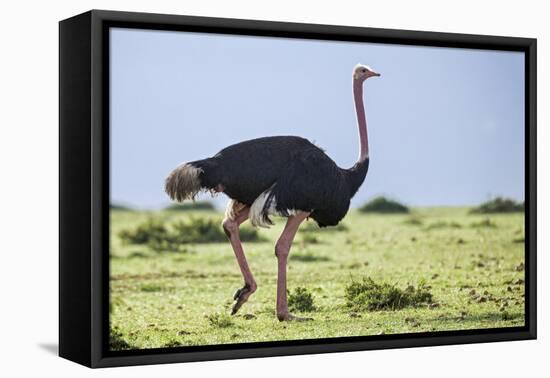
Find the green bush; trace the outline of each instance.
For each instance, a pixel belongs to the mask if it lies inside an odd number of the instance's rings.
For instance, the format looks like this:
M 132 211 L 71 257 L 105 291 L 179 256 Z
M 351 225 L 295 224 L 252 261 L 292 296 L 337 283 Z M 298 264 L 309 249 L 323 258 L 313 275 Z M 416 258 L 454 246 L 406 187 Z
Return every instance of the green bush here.
M 163 222 L 157 219 L 149 218 L 149 219 L 132 230 L 125 229 L 120 231 L 118 235 L 122 242 L 128 244 L 147 244 L 150 242 L 163 239 L 168 238 L 169 233 Z
M 147 283 L 142 285 L 141 285 L 140 289 L 142 292 L 146 292 L 150 293 L 159 292 L 163 291 L 163 287 L 161 285 L 152 283 Z
M 266 239 L 260 235 L 257 229 L 250 226 L 241 226 L 239 230 L 240 240 L 243 242 L 256 242 L 265 241 Z
M 210 202 L 206 201 L 198 201 L 194 202 L 176 203 L 170 205 L 165 208 L 165 210 L 172 211 L 190 211 L 195 210 L 210 211 L 214 211 L 215 209 L 214 205 Z
M 227 240 L 226 236 L 222 230 L 221 222 L 216 222 L 211 219 L 192 217 L 187 221 L 178 221 L 172 224 L 173 236 L 176 240 L 174 241 L 181 243 L 196 243 L 219 242 Z
M 365 204 L 359 208 L 359 211 L 369 213 L 383 213 L 387 214 L 402 213 L 409 213 L 409 208 L 406 206 L 396 201 L 387 198 L 382 196 L 380 196 L 373 199 Z
M 320 242 L 318 238 L 315 234 L 307 233 L 305 233 L 301 235 L 301 242 L 304 244 L 319 244 Z
M 232 319 L 229 315 L 222 313 L 213 313 L 215 314 L 207 315 L 206 317 L 210 325 L 211 326 L 217 328 L 225 328 L 230 327 L 234 324 Z
M 331 258 L 309 252 L 306 251 L 305 253 L 301 253 L 297 252 L 293 253 L 290 254 L 290 260 L 304 262 L 322 262 L 331 261 Z
M 437 229 L 450 228 L 454 228 L 459 229 L 457 228 L 462 228 L 461 224 L 457 222 L 449 222 L 440 220 L 429 224 L 426 228 L 428 230 Z
M 405 223 L 403 224 L 415 226 L 419 226 L 423 225 L 423 220 L 417 217 L 413 216 L 412 216 L 402 222 Z
M 125 229 L 120 231 L 118 235 L 122 242 L 128 244 L 146 245 L 152 250 L 157 252 L 164 251 L 169 251 L 184 252 L 186 244 L 210 243 L 223 242 L 228 239 L 222 229 L 221 221 L 207 218 L 197 217 L 190 217 L 187 221 L 180 220 L 166 224 L 159 219 L 151 218 L 139 225 L 134 229 Z M 261 241 L 263 240 L 256 229 L 249 227 L 240 227 L 240 236 L 242 241 L 249 242 Z
M 166 348 L 172 348 L 179 347 L 183 345 L 180 341 L 174 338 L 172 338 L 168 340 L 168 341 L 164 343 L 163 347 Z
M 133 346 L 124 339 L 123 336 L 122 332 L 120 331 L 118 327 L 112 327 L 110 331 L 109 340 L 109 348 L 112 350 L 124 350 L 133 349 Z
M 505 213 L 516 212 L 524 212 L 524 203 L 520 203 L 508 198 L 497 197 L 492 200 L 485 202 L 474 208 L 470 210 L 470 213 L 475 214 Z
M 288 299 L 288 306 L 291 311 L 306 312 L 311 312 L 316 310 L 314 304 L 314 300 L 313 296 L 306 288 L 302 287 L 297 287 L 295 291 L 289 294 Z
M 497 226 L 490 218 L 486 218 L 478 222 L 474 222 L 469 225 L 473 228 L 496 228 Z
M 219 242 L 223 242 L 227 240 L 227 237 L 223 231 L 221 224 L 221 220 L 217 220 L 193 217 L 187 222 L 180 221 L 173 224 L 174 231 L 178 234 L 179 243 L 198 243 Z M 263 241 L 264 240 L 258 232 L 258 230 L 249 226 L 243 226 L 239 228 L 240 241 L 249 242 Z
M 368 277 L 361 282 L 352 281 L 345 289 L 346 306 L 355 311 L 397 310 L 407 307 L 416 307 L 422 304 L 427 304 L 432 303 L 432 295 L 428 287 L 423 281 L 416 287 L 410 285 L 404 290 L 392 284 L 386 283 L 378 283 Z
M 348 227 L 345 223 L 340 223 L 335 226 L 325 227 L 322 228 L 318 226 L 316 222 L 310 221 L 301 226 L 300 228 L 300 232 L 302 233 L 317 232 L 331 232 L 348 231 Z
M 110 209 L 113 210 L 128 211 L 132 211 L 134 210 L 130 207 L 129 206 L 117 203 L 111 203 L 110 205 Z

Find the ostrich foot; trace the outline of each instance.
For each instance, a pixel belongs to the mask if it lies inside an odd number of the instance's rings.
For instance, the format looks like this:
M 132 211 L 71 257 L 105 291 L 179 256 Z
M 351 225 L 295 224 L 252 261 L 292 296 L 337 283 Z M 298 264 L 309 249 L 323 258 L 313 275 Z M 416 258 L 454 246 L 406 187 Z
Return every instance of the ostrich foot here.
M 286 313 L 278 314 L 277 315 L 277 319 L 278 317 L 279 321 L 295 321 L 299 322 L 308 321 L 312 321 L 315 319 L 308 317 L 299 317 L 294 315 L 287 312 Z
M 256 285 L 255 284 L 249 285 L 250 284 L 245 284 L 245 286 L 237 290 L 234 296 L 234 300 L 236 301 L 232 308 L 231 315 L 235 315 L 243 304 L 246 302 L 252 293 L 254 293 L 256 289 Z

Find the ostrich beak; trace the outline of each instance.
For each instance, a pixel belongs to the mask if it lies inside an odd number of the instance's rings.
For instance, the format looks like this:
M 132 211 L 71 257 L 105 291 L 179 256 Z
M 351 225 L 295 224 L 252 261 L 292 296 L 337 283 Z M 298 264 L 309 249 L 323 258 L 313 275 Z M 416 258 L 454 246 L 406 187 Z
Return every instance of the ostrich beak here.
M 373 71 L 373 76 L 378 77 L 382 76 L 381 75 L 380 73 L 374 72 Z

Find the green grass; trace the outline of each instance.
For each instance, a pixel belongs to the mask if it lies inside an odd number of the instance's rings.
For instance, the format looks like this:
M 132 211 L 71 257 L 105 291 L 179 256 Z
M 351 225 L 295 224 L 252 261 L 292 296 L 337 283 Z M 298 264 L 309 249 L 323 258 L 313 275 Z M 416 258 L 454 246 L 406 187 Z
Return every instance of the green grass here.
M 524 213 L 494 214 L 470 214 L 467 208 L 412 209 L 410 214 L 367 214 L 352 210 L 343 221 L 344 226 L 332 231 L 318 230 L 306 223 L 307 233 L 299 232 L 290 254 L 288 273 L 288 288 L 298 316 L 303 308 L 314 321 L 289 323 L 278 321 L 275 316 L 276 264 L 274 246 L 285 220 L 275 218 L 276 226 L 259 232 L 263 239 L 253 243 L 244 243 L 246 255 L 259 287 L 235 317 L 230 315 L 234 291 L 242 286 L 242 278 L 229 243 L 225 241 L 208 243 L 194 242 L 184 244 L 185 253 L 157 253 L 146 244 L 124 243 L 119 237 L 121 230 L 133 230 L 153 218 L 164 224 L 190 223 L 192 217 L 218 222 L 222 214 L 212 211 L 169 211 L 151 212 L 115 210 L 111 212 L 111 295 L 110 318 L 112 330 L 110 344 L 113 349 L 147 348 L 302 339 L 520 326 L 524 324 Z M 349 306 L 349 287 L 354 284 L 371 283 L 354 289 L 361 306 Z M 422 289 L 431 296 L 411 300 L 410 295 Z M 375 306 L 386 302 L 400 305 Z

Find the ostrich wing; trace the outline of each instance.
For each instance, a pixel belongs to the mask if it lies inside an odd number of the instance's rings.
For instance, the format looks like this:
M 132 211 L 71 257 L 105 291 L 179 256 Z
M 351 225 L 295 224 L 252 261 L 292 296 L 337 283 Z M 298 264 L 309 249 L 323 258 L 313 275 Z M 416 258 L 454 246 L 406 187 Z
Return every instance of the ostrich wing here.
M 312 212 L 311 218 L 315 219 L 320 226 L 333 225 L 338 223 L 348 211 L 350 196 L 342 170 L 321 150 L 315 147 L 297 152 L 293 157 L 288 165 L 277 180 L 271 191 L 270 195 L 275 201 L 275 208 L 279 214 L 289 215 L 289 210 L 299 210 Z

